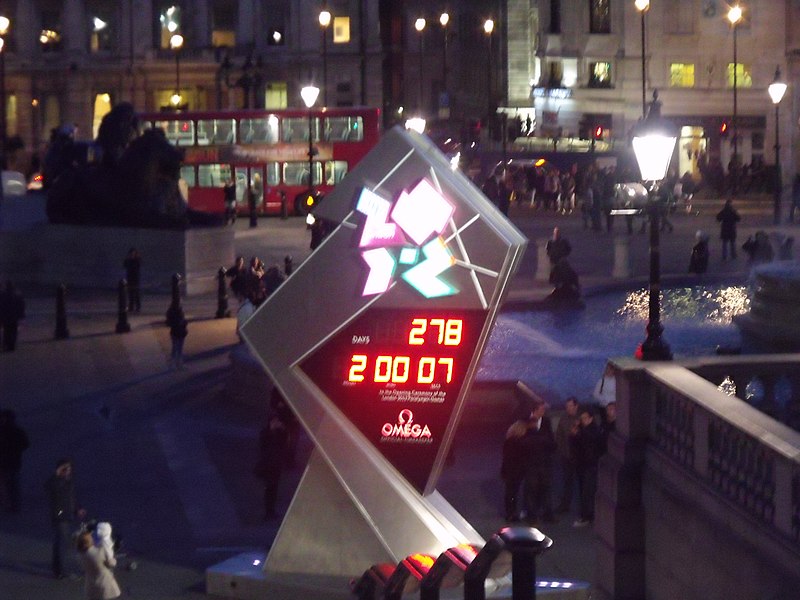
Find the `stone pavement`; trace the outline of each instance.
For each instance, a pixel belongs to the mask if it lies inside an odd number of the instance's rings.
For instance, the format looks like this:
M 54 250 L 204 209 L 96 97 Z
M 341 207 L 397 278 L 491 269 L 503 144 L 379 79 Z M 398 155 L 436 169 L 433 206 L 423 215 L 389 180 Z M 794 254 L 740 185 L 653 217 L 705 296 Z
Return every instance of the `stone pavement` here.
M 13 408 L 31 439 L 31 448 L 25 453 L 22 479 L 23 507 L 20 515 L 0 513 L 0 597 L 11 600 L 83 598 L 80 581 L 54 581 L 50 575 L 50 531 L 42 485 L 60 456 L 73 457 L 80 500 L 92 517 L 112 522 L 129 555 L 117 572 L 127 597 L 157 600 L 202 598 L 204 594 L 204 569 L 240 552 L 267 550 L 280 521 L 261 521 L 259 482 L 251 474 L 257 452 L 257 437 L 266 412 L 265 398 L 243 392 L 230 375 L 230 351 L 237 343 L 234 319 L 213 319 L 217 300 L 212 296 L 191 297 L 183 302 L 190 321 L 185 371 L 168 370 L 169 338 L 163 320 L 169 297 L 145 294 L 142 313 L 130 316 L 131 333 L 115 335 L 116 295 L 113 291 L 69 290 L 67 300 L 69 340 L 54 341 L 54 298 L 51 290 L 26 289 L 28 308 L 16 353 L 0 353 L 0 408 Z M 439 489 L 485 538 L 500 528 L 501 486 L 498 476 L 501 440 L 510 415 L 477 402 L 469 404 L 456 439 L 456 463 L 444 471 Z M 511 218 L 532 241 L 510 292 L 510 300 L 523 303 L 546 295 L 550 286 L 536 280 L 536 239 L 545 238 L 556 225 L 573 244 L 572 260 L 588 293 L 604 285 L 628 285 L 647 282 L 647 235 L 630 235 L 631 280 L 612 281 L 613 249 L 612 234 L 583 231 L 580 216 L 536 213 L 525 207 L 513 207 Z M 665 280 L 684 278 L 695 231 L 702 228 L 711 234 L 712 259 L 707 278 L 743 276 L 748 271 L 744 256 L 726 263 L 719 260 L 718 229 L 712 217 L 721 203 L 708 202 L 699 214 L 674 215 L 675 231 L 662 234 L 662 272 Z M 297 266 L 308 254 L 309 235 L 301 218 L 261 220 L 254 230 L 241 220 L 237 223 L 236 250 L 244 256 L 259 255 L 267 264 L 280 263 L 291 253 Z M 572 529 L 572 516 L 542 528 L 556 543 L 539 561 L 538 576 L 590 581 L 595 567 L 592 529 Z M 757 229 L 791 234 L 791 226 L 771 227 L 771 207 L 765 199 L 765 208 L 743 211 L 739 243 Z M 280 496 L 280 507 L 287 507 L 310 447 L 304 439 L 297 465 L 289 471 Z M 133 559 L 139 567 L 133 571 L 123 568 Z

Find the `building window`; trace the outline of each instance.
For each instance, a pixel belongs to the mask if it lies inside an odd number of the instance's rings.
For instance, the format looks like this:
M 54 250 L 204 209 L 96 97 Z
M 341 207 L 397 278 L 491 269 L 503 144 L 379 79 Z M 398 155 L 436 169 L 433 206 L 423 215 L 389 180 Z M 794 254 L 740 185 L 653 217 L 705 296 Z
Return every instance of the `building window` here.
M 112 106 L 111 95 L 108 93 L 99 93 L 95 95 L 93 111 L 93 124 L 92 128 L 93 134 L 93 138 L 97 138 L 99 132 L 99 128 L 103 118 L 110 112 Z
M 561 34 L 561 4 L 560 0 L 550 0 L 550 21 L 548 30 L 550 34 Z
M 559 88 L 563 87 L 563 64 L 559 61 L 547 62 L 547 73 L 544 84 L 545 88 Z
M 237 3 L 231 0 L 214 0 L 211 14 L 212 22 L 211 41 L 212 47 L 228 47 L 233 48 L 236 44 L 236 26 L 235 21 L 237 13 Z
M 691 63 L 670 63 L 670 87 L 683 87 L 690 88 L 695 86 L 695 65 Z
M 265 108 L 270 109 L 285 109 L 288 105 L 288 88 L 286 82 L 270 82 L 266 84 L 265 93 Z
M 611 63 L 607 62 L 595 62 L 590 64 L 589 83 L 589 87 L 594 88 L 608 88 L 612 87 L 611 74 Z
M 752 87 L 751 66 L 738 62 L 736 65 L 736 77 L 737 79 L 736 84 L 737 88 L 747 88 Z M 727 66 L 727 88 L 733 88 L 734 84 L 733 69 L 733 63 L 729 63 Z
M 181 33 L 181 26 L 182 10 L 179 5 L 170 3 L 160 3 L 158 11 L 158 47 L 162 49 L 170 49 L 170 38 L 176 33 Z
M 18 122 L 17 95 L 12 93 L 7 95 L 6 100 L 6 136 L 12 136 L 18 134 Z
M 41 12 L 41 20 L 42 28 L 39 35 L 39 40 L 41 47 L 44 52 L 54 52 L 61 49 L 62 37 L 62 32 L 60 18 L 60 8 L 57 3 L 49 2 L 45 2 Z
M 116 39 L 115 24 L 115 13 L 113 4 L 99 0 L 93 0 L 87 3 L 86 10 L 89 16 L 90 46 L 91 53 L 104 52 L 111 52 L 114 48 L 114 40 Z
M 344 44 L 350 42 L 350 17 L 342 16 L 344 17 L 333 17 L 333 44 Z
M 610 0 L 589 0 L 590 24 L 590 33 L 595 34 L 608 34 L 611 32 L 610 23 Z

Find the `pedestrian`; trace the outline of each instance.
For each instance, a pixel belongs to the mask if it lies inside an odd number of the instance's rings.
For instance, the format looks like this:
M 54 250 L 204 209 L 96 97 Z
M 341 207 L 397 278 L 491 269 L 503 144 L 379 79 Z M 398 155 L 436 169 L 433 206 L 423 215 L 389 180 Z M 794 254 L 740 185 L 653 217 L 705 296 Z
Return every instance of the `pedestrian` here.
M 234 263 L 226 272 L 226 276 L 229 280 L 229 287 L 236 298 L 241 302 L 245 296 L 245 289 L 247 269 L 245 265 L 245 260 L 243 256 L 237 256 Z
M 556 450 L 561 470 L 562 492 L 557 509 L 558 513 L 566 513 L 570 510 L 576 482 L 575 460 L 571 440 L 572 432 L 578 422 L 578 402 L 576 397 L 568 397 L 565 403 L 565 411 L 559 420 L 555 434 Z
M 104 547 L 95 545 L 91 531 L 85 531 L 78 536 L 76 546 L 83 566 L 85 598 L 89 600 L 112 600 L 121 596 L 121 590 L 115 578 L 112 570 L 116 565 L 116 560 Z
M 770 240 L 766 232 L 762 230 L 756 232 L 754 237 L 750 236 L 741 247 L 746 253 L 750 262 L 756 264 L 770 262 L 774 259 L 774 254 Z
M 689 265 L 688 273 L 704 274 L 707 270 L 709 259 L 708 236 L 701 230 L 697 230 L 695 237 L 695 244 L 692 249 Z
M 739 214 L 732 205 L 732 199 L 725 200 L 724 208 L 716 215 L 716 219 L 720 224 L 720 238 L 722 242 L 722 261 L 727 260 L 728 254 L 728 250 L 730 250 L 731 258 L 736 260 L 736 236 L 737 224 L 741 219 Z
M 562 257 L 553 267 L 549 277 L 549 281 L 554 287 L 553 291 L 546 297 L 545 301 L 556 305 L 563 304 L 572 304 L 579 303 L 581 294 L 580 284 L 578 274 L 572 267 L 566 257 Z
M 556 264 L 563 258 L 565 258 L 569 256 L 571 252 L 571 245 L 568 240 L 561 235 L 558 227 L 554 227 L 553 230 L 551 239 L 546 243 L 546 252 L 551 264 L 551 273 Z
M 258 461 L 254 470 L 254 474 L 263 481 L 264 487 L 263 503 L 265 520 L 270 520 L 276 516 L 275 510 L 280 479 L 286 457 L 288 438 L 288 432 L 285 424 L 277 413 L 272 413 L 269 418 L 268 424 L 262 428 L 259 438 L 259 446 L 260 452 Z
M 593 399 L 599 406 L 604 407 L 610 403 L 616 401 L 616 377 L 614 368 L 612 363 L 608 362 L 601 377 L 596 384 L 592 395 Z
M 55 473 L 45 482 L 45 489 L 48 500 L 51 522 L 53 529 L 52 564 L 52 571 L 55 578 L 76 577 L 75 573 L 70 572 L 71 566 L 66 563 L 71 555 L 73 525 L 76 518 L 81 520 L 85 518 L 86 512 L 77 502 L 76 493 L 73 477 L 73 465 L 71 459 L 62 459 L 57 462 Z
M 573 430 L 572 442 L 579 488 L 580 510 L 579 518 L 573 522 L 573 527 L 584 527 L 591 524 L 594 519 L 594 499 L 597 488 L 598 465 L 604 449 L 602 432 L 596 423 L 592 410 L 585 406 L 579 409 L 579 422 Z
M 26 432 L 16 424 L 16 414 L 13 410 L 7 409 L 0 411 L 0 474 L 2 478 L 3 486 L 8 504 L 6 508 L 9 513 L 20 513 L 20 477 L 23 452 L 29 448 L 29 440 Z
M 526 518 L 530 524 L 535 524 L 540 517 L 546 522 L 555 522 L 551 504 L 551 497 L 553 456 L 555 452 L 556 445 L 550 419 L 546 412 L 549 406 L 541 400 L 535 400 L 528 422 L 528 428 L 522 442 L 526 451 L 525 496 Z
M 7 281 L 5 290 L 0 296 L 0 313 L 2 316 L 3 334 L 2 345 L 4 351 L 14 351 L 17 343 L 19 321 L 25 317 L 25 303 L 23 298 L 11 281 Z
M 793 260 L 793 246 L 794 240 L 793 236 L 786 236 L 781 242 L 779 248 L 779 260 L 783 261 L 788 260 Z
M 140 287 L 141 258 L 137 249 L 132 247 L 129 250 L 123 264 L 125 269 L 128 293 L 128 311 L 139 313 L 141 308 Z
M 223 187 L 225 214 L 225 225 L 234 225 L 236 220 L 236 186 L 233 178 L 228 178 Z
M 166 322 L 170 329 L 171 349 L 170 359 L 168 363 L 171 368 L 183 370 L 183 348 L 185 340 L 188 334 L 188 323 L 181 305 L 171 304 L 166 314 Z
M 504 483 L 504 513 L 506 521 L 511 522 L 519 521 L 521 517 L 519 510 L 520 504 L 519 500 L 526 474 L 528 455 L 523 440 L 528 430 L 528 423 L 524 420 L 517 420 L 509 427 L 506 433 L 502 451 L 501 476 Z

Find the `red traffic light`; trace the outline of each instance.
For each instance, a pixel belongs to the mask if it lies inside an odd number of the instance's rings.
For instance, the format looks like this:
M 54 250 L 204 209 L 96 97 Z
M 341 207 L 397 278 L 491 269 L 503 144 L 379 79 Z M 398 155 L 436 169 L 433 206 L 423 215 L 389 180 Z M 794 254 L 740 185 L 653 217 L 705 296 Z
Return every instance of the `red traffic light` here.
M 723 121 L 720 127 L 720 136 L 724 137 L 727 136 L 728 132 L 728 123 Z
M 594 129 L 593 133 L 594 139 L 598 140 L 602 139 L 604 131 L 604 130 L 602 126 L 596 126 Z

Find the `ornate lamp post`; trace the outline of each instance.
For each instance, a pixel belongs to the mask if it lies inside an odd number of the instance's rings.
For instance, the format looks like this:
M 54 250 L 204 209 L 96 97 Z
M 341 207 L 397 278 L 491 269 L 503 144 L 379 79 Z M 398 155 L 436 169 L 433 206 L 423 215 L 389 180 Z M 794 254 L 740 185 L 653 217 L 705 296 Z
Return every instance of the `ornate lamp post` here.
M 447 62 L 448 38 L 448 31 L 447 27 L 449 23 L 450 17 L 449 13 L 443 11 L 440 15 L 439 20 L 443 33 L 443 44 L 442 67 L 442 86 L 444 95 L 448 98 L 448 108 L 449 106 L 449 102 L 447 80 L 448 71 Z
M 416 19 L 414 26 L 419 35 L 419 85 L 418 108 L 418 112 L 422 115 L 423 105 L 423 47 L 424 39 L 423 32 L 426 26 L 426 20 L 420 17 Z
M 670 360 L 672 355 L 669 345 L 662 337 L 663 329 L 660 320 L 660 208 L 658 198 L 658 184 L 665 176 L 674 151 L 677 136 L 671 123 L 661 118 L 657 91 L 654 91 L 647 116 L 635 129 L 632 143 L 635 156 L 641 172 L 642 180 L 651 183 L 648 187 L 648 210 L 650 230 L 649 249 L 650 260 L 649 285 L 649 308 L 646 338 L 637 351 L 637 356 L 644 360 Z
M 176 85 L 175 92 L 171 98 L 171 102 L 176 110 L 180 107 L 182 99 L 180 89 L 180 54 L 184 41 L 183 35 L 175 33 L 170 37 L 170 49 L 175 53 L 176 67 Z
M 312 199 L 314 195 L 313 159 L 313 157 L 316 153 L 313 144 L 313 118 L 312 109 L 318 98 L 320 90 L 317 86 L 310 85 L 301 88 L 301 97 L 308 110 L 309 144 L 308 155 L 309 177 L 309 195 Z
M 492 58 L 493 42 L 494 21 L 491 19 L 486 19 L 483 26 L 484 32 L 487 37 L 488 52 L 487 61 L 487 114 L 490 118 L 492 114 L 493 99 L 492 84 L 492 78 L 493 58 Z
M 328 102 L 327 89 L 328 91 L 327 78 L 327 32 L 331 22 L 332 17 L 325 4 L 323 4 L 323 8 L 319 14 L 319 22 L 322 34 L 322 49 L 323 71 L 323 105 L 327 106 Z
M 733 151 L 732 164 L 734 168 L 732 175 L 732 191 L 734 195 L 738 192 L 739 163 L 738 150 L 738 126 L 737 121 L 738 107 L 737 103 L 738 85 L 737 35 L 738 25 L 742 19 L 743 13 L 741 5 L 737 4 L 730 8 L 727 14 L 727 18 L 731 24 L 733 37 L 733 112 L 731 124 L 733 131 L 732 135 L 733 145 Z
M 782 179 L 780 159 L 779 124 L 779 106 L 788 86 L 786 82 L 782 80 L 779 65 L 776 69 L 774 80 L 768 87 L 768 92 L 775 107 L 775 173 L 774 196 L 774 224 L 779 225 L 781 221 Z
M 7 129 L 7 114 L 5 80 L 5 38 L 10 27 L 10 19 L 4 16 L 0 16 L 0 164 L 5 168 L 6 155 L 5 157 Z
M 646 89 L 646 14 L 649 10 L 650 4 L 650 0 L 635 0 L 634 5 L 641 15 L 641 37 L 642 59 L 642 115 L 644 119 L 647 114 Z

